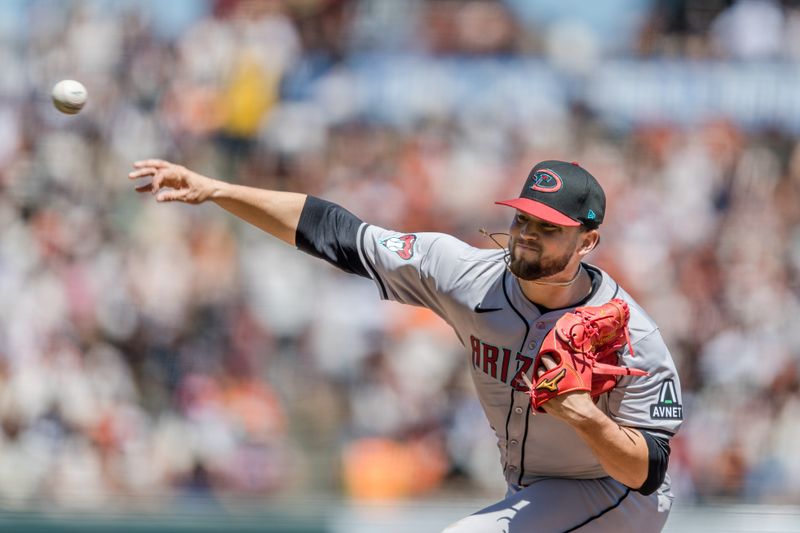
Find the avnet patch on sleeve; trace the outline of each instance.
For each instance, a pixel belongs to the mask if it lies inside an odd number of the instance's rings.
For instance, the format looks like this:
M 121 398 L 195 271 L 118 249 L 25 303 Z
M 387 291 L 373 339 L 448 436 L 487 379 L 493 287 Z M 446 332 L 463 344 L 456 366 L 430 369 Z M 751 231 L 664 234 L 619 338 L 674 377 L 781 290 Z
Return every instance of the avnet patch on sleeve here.
M 674 380 L 670 379 L 664 379 L 661 383 L 657 402 L 650 405 L 650 415 L 653 420 L 683 420 L 682 406 L 679 402 Z

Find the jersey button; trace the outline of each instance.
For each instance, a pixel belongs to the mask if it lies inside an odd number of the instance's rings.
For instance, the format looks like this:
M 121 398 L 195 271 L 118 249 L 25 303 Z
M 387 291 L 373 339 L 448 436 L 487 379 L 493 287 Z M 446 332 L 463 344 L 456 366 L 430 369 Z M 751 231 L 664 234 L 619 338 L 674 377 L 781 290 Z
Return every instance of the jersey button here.
M 508 470 L 513 472 L 517 470 L 517 467 L 513 465 L 512 465 L 508 467 Z
M 536 343 L 537 342 L 534 341 L 530 342 L 529 345 L 528 345 L 530 349 L 534 349 L 536 345 Z
M 518 406 L 513 410 L 518 414 L 522 414 L 523 412 L 523 408 Z
M 510 441 L 510 445 L 515 446 L 518 444 L 518 441 L 514 439 L 513 439 L 511 440 Z

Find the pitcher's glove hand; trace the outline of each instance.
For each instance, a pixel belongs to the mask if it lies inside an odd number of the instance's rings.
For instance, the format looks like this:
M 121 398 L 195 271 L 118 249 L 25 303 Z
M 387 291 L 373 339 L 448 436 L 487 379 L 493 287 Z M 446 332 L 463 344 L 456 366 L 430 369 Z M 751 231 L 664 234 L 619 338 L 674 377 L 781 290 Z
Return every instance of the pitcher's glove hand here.
M 618 366 L 618 350 L 627 344 L 633 357 L 633 349 L 629 339 L 628 324 L 630 313 L 627 303 L 620 299 L 614 299 L 603 305 L 580 307 L 562 316 L 545 338 L 533 366 L 533 377 L 538 376 L 533 383 L 524 375 L 535 411 L 544 412 L 542 405 L 554 397 L 576 391 L 588 391 L 593 398 L 611 390 L 617 385 L 617 376 L 626 375 L 644 376 L 649 374 L 641 369 Z M 542 360 L 548 355 L 557 365 L 547 370 Z

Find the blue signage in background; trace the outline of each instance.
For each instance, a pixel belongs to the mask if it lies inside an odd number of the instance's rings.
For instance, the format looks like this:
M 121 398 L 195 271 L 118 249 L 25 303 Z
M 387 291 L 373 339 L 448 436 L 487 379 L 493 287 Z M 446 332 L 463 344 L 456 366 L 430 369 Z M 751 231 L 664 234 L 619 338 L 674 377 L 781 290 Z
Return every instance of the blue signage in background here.
M 665 121 L 691 125 L 721 117 L 729 117 L 745 127 L 774 126 L 800 132 L 800 68 L 793 64 L 760 64 L 692 62 L 675 63 L 660 61 L 608 62 L 589 79 L 583 92 L 585 101 L 604 118 L 616 123 L 627 125 L 644 121 Z
M 288 85 L 287 99 L 317 99 L 328 111 L 332 122 L 359 119 L 383 121 L 402 126 L 424 119 L 456 114 L 459 118 L 479 116 L 502 123 L 540 121 L 545 125 L 548 118 L 564 116 L 569 105 L 581 101 L 614 127 L 625 128 L 643 123 L 662 122 L 691 125 L 722 117 L 730 118 L 746 128 L 779 127 L 800 133 L 800 66 L 790 63 L 675 62 L 658 60 L 608 61 L 599 64 L 589 75 L 577 76 L 561 73 L 551 65 L 537 58 L 482 59 L 432 58 L 419 55 L 360 55 L 348 63 L 332 67 L 319 75 Z M 349 93 L 348 106 L 341 107 L 341 92 Z M 338 102 L 337 108 L 324 104 Z

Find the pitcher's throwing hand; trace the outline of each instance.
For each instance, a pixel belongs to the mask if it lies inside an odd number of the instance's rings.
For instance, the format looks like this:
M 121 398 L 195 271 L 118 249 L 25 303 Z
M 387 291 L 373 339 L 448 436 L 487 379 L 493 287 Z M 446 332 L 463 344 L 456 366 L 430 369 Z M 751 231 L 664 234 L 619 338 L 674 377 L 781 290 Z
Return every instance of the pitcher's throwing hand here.
M 159 202 L 179 201 L 191 204 L 200 204 L 212 197 L 215 191 L 216 180 L 198 174 L 182 166 L 158 159 L 149 159 L 135 162 L 133 166 L 136 170 L 129 173 L 128 177 L 133 180 L 150 177 L 152 181 L 135 186 L 135 190 L 139 192 L 151 192 Z

